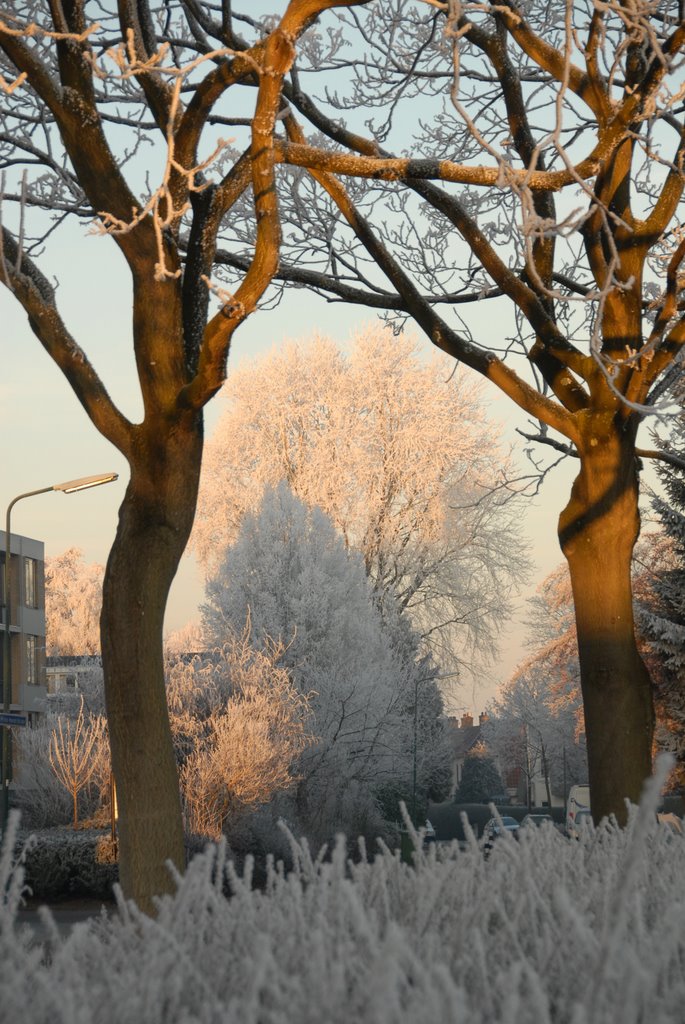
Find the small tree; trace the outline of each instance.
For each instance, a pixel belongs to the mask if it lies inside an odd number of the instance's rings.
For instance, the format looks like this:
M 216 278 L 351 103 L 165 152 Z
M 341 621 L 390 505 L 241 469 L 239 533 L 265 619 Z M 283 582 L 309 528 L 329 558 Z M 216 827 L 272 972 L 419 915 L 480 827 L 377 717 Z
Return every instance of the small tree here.
M 504 787 L 502 779 L 494 760 L 483 751 L 471 751 L 464 760 L 460 785 L 454 800 L 459 803 L 473 803 L 486 801 L 504 792 Z
M 52 736 L 49 753 L 51 767 L 56 777 L 72 797 L 73 811 L 73 828 L 77 828 L 78 818 L 78 795 L 91 781 L 98 770 L 102 752 L 102 746 L 106 741 L 105 722 L 102 717 L 86 718 L 84 714 L 84 703 L 82 699 L 76 720 L 60 715 Z

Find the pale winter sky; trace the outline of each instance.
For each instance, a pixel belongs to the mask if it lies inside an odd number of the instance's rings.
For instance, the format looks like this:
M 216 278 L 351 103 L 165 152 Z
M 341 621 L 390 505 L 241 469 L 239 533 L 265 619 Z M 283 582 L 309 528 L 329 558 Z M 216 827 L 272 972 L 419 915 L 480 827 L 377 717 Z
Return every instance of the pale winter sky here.
M 19 305 L 4 288 L 0 292 L 1 347 L 0 400 L 0 430 L 3 437 L 0 482 L 0 510 L 4 510 L 15 495 L 69 479 L 112 470 L 121 474 L 116 483 L 70 496 L 57 493 L 38 496 L 19 503 L 13 511 L 12 530 L 44 541 L 48 557 L 74 545 L 83 549 L 86 560 L 105 562 L 114 533 L 118 508 L 128 475 L 124 459 L 95 431 L 62 376 L 35 338 Z M 130 337 L 130 288 L 122 261 L 118 259 L 112 240 L 87 235 L 87 226 L 62 230 L 59 254 L 51 253 L 51 266 L 61 281 L 57 299 L 68 327 L 92 359 L 112 395 L 128 416 L 138 419 L 140 410 Z M 355 330 L 375 318 L 373 311 L 329 303 L 298 290 L 275 311 L 257 311 L 236 334 L 229 367 L 261 355 L 286 339 L 305 338 L 316 330 L 344 345 Z M 530 540 L 534 562 L 534 583 L 520 596 L 520 611 L 526 595 L 561 560 L 556 538 L 556 518 L 568 494 L 574 468 L 569 461 L 546 479 L 539 497 L 529 502 L 522 528 Z M 462 705 L 478 713 L 522 657 L 522 628 L 516 619 L 502 642 L 501 660 L 474 693 L 469 686 L 458 697 Z M 185 557 L 172 591 L 166 622 L 167 631 L 180 627 L 196 615 L 197 604 L 203 597 L 202 581 L 191 557 Z M 494 418 L 506 423 L 506 437 L 520 444 L 514 427 L 526 427 L 524 415 L 487 383 L 485 392 Z M 222 405 L 216 398 L 207 409 L 207 436 L 211 434 Z M 490 320 L 487 330 L 491 337 L 497 326 Z

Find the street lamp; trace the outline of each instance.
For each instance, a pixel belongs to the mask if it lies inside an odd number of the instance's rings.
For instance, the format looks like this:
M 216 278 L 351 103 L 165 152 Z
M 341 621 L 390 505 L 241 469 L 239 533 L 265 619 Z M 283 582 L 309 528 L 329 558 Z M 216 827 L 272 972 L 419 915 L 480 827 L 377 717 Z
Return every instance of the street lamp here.
M 9 504 L 6 511 L 5 538 L 5 566 L 3 592 L 4 614 L 2 704 L 5 715 L 10 711 L 12 690 L 11 639 L 10 629 L 12 620 L 11 611 L 11 513 L 14 506 L 18 501 L 33 496 L 54 491 L 58 491 L 69 494 L 115 481 L 118 477 L 118 473 L 106 473 L 67 481 L 21 494 L 15 497 Z M 9 776 L 10 726 L 6 725 L 2 733 L 1 800 L 1 828 L 4 835 L 9 809 Z

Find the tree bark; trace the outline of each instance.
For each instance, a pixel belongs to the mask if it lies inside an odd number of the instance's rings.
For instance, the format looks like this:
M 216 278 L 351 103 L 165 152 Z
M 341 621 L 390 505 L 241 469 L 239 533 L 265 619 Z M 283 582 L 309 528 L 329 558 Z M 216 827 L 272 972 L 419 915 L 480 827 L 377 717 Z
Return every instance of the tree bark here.
M 569 565 L 575 608 L 582 692 L 583 696 L 593 819 L 597 822 L 612 812 L 622 825 L 627 817 L 625 799 L 638 803 L 644 782 L 650 776 L 654 715 L 650 677 L 640 655 L 635 638 L 631 576 L 632 555 L 640 526 L 635 438 L 637 423 L 615 410 L 586 414 L 579 447 L 580 472 L 572 488 L 571 499 L 559 518 L 559 540 Z
M 190 413 L 140 425 L 129 457 L 131 477 L 119 514 L 119 524 L 104 577 L 101 625 L 105 692 L 113 768 L 119 802 L 120 880 L 125 897 L 135 899 L 142 911 L 153 912 L 152 895 L 174 890 L 168 860 L 182 872 L 185 860 L 179 786 L 166 702 L 163 654 L 163 622 L 168 593 L 190 533 L 195 510 L 200 471 L 203 435 L 201 414 Z

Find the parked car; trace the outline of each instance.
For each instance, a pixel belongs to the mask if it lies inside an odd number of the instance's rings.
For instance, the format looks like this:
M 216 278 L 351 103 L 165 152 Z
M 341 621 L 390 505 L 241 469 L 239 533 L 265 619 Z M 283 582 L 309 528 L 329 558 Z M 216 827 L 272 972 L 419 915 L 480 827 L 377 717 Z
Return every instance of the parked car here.
M 523 819 L 520 826 L 521 828 L 534 827 L 539 827 L 547 822 L 554 824 L 553 815 L 541 813 L 535 813 L 533 814 L 527 814 Z
M 486 824 L 483 831 L 483 836 L 486 846 L 491 845 L 493 841 L 505 833 L 510 833 L 515 839 L 520 827 L 519 823 L 515 818 L 508 816 L 504 816 L 501 818 L 492 817 Z

